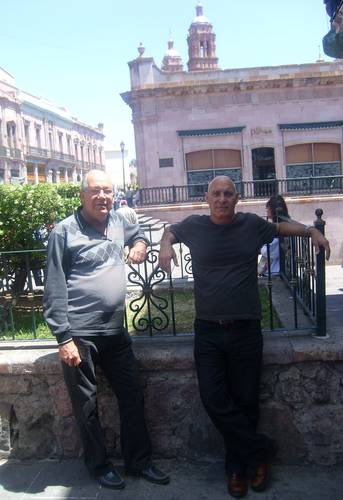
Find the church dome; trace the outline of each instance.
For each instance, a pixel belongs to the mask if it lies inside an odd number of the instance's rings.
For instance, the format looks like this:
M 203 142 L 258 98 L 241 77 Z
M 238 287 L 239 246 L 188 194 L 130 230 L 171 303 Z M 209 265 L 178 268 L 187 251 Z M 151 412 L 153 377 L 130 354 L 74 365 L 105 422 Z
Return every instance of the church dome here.
M 177 71 L 181 71 L 183 70 L 183 66 L 182 59 L 180 55 L 176 50 L 174 47 L 174 41 L 170 38 L 168 42 L 168 47 L 165 53 L 162 63 L 162 70 L 165 71 L 172 72 Z

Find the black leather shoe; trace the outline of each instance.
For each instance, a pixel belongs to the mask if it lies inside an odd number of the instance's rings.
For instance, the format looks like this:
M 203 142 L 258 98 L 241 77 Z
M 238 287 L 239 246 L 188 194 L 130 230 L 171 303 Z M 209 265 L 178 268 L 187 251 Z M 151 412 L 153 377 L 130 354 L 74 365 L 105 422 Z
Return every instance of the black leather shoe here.
M 103 486 L 107 488 L 114 489 L 122 489 L 125 487 L 125 483 L 123 479 L 116 470 L 113 469 L 108 472 L 98 477 L 97 478 L 98 482 Z
M 129 474 L 142 478 L 152 483 L 161 485 L 165 485 L 169 483 L 170 479 L 168 475 L 158 469 L 155 465 L 149 465 L 144 468 L 140 470 L 136 471 L 129 471 Z

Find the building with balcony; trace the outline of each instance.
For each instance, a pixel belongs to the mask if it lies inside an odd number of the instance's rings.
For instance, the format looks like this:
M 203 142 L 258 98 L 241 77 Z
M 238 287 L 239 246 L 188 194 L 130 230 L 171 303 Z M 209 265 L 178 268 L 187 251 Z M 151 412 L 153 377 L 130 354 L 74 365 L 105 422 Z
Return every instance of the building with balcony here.
M 188 71 L 183 71 L 182 61 L 172 45 L 173 52 L 159 69 L 152 57 L 145 57 L 143 46 L 139 47 L 139 56 L 130 62 L 131 90 L 122 94 L 123 100 L 131 107 L 135 135 L 138 179 L 141 187 L 206 184 L 217 174 L 227 174 L 237 181 L 272 181 L 276 179 L 304 179 L 304 185 L 312 177 L 337 176 L 342 174 L 343 114 L 343 61 L 325 62 L 321 60 L 308 64 L 247 68 L 220 69 L 216 55 L 215 33 L 199 2 L 196 8 L 196 15 L 190 26 L 187 39 L 189 56 Z
M 17 88 L 14 77 L 0 67 L 0 183 L 18 182 L 31 183 L 80 181 L 86 172 L 92 168 L 105 169 L 103 124 L 99 124 L 97 128 L 92 127 L 83 123 L 71 116 L 67 110 L 52 103 L 45 99 L 37 97 Z

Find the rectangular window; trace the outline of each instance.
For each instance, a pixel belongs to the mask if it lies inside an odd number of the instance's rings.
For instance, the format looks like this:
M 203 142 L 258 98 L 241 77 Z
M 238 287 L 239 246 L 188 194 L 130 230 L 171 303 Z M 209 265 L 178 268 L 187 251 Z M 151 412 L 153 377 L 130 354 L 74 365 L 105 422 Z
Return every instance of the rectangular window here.
M 59 132 L 58 134 L 59 146 L 59 150 L 62 154 L 63 152 L 63 134 Z
M 173 158 L 160 158 L 159 161 L 159 168 L 172 167 L 173 167 Z
M 24 131 L 26 146 L 29 146 L 30 144 L 30 137 L 29 124 L 30 123 L 25 121 L 24 126 Z
M 71 152 L 71 136 L 69 135 L 66 136 L 67 144 L 67 151 L 69 155 L 73 154 Z
M 41 130 L 39 126 L 36 126 L 35 130 L 36 134 L 36 147 L 40 149 L 41 149 Z

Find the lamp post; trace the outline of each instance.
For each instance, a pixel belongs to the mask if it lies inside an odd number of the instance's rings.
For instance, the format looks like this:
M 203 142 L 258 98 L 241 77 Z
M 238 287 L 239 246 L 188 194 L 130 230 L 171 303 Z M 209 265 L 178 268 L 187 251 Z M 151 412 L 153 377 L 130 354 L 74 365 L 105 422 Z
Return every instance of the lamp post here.
M 123 184 L 123 190 L 125 193 L 125 171 L 124 156 L 125 144 L 122 139 L 120 144 L 120 148 L 122 157 L 122 166 Z

